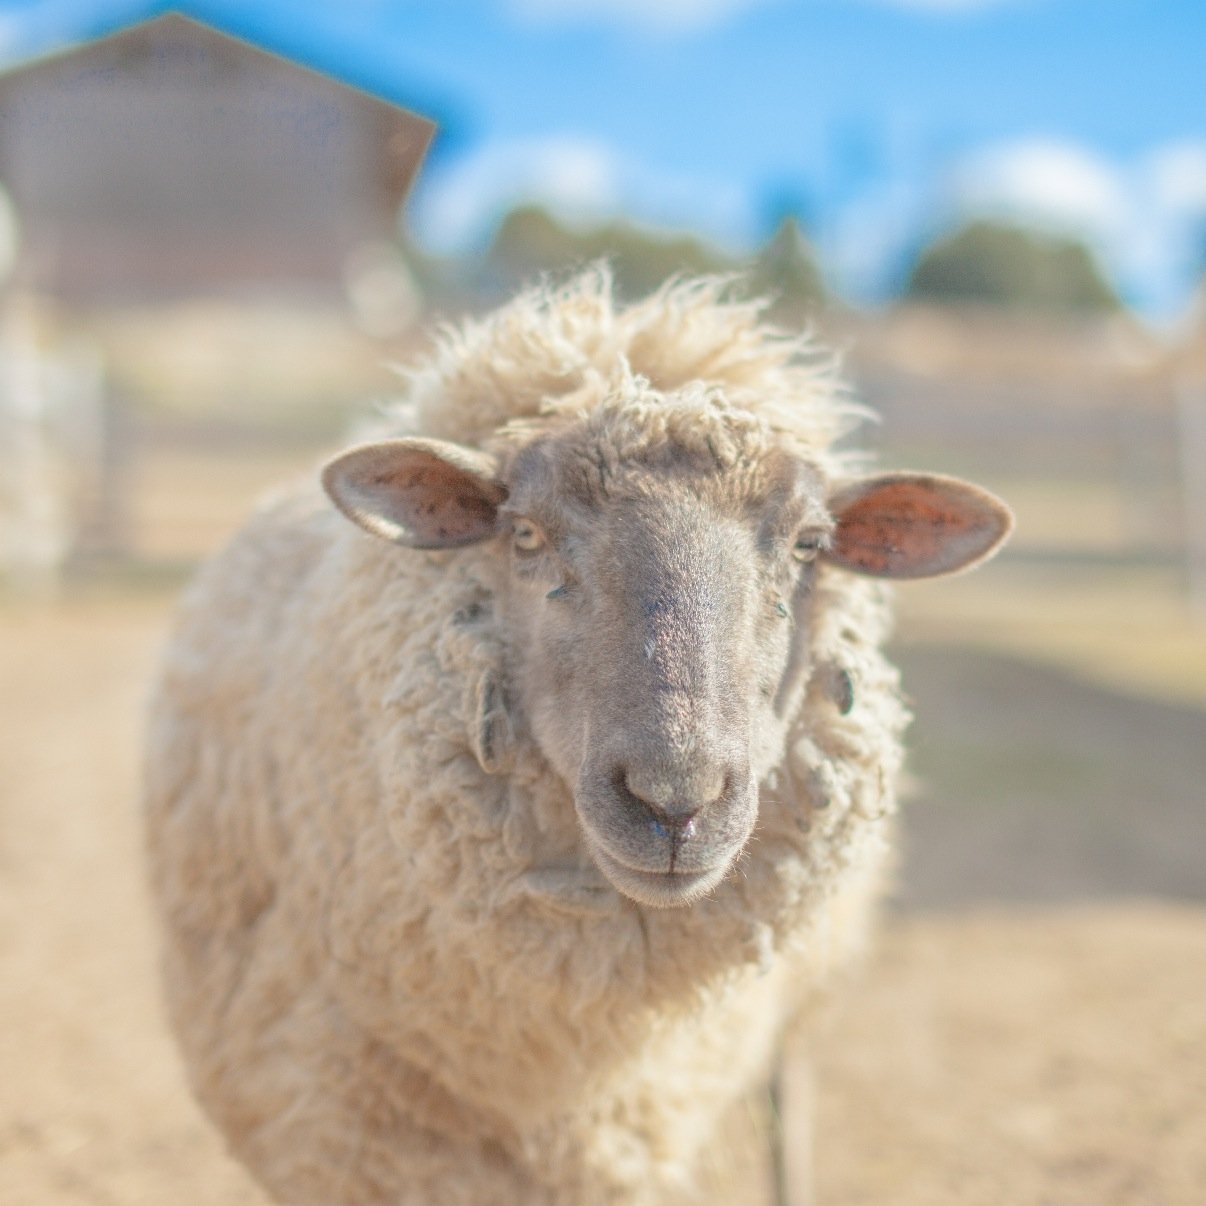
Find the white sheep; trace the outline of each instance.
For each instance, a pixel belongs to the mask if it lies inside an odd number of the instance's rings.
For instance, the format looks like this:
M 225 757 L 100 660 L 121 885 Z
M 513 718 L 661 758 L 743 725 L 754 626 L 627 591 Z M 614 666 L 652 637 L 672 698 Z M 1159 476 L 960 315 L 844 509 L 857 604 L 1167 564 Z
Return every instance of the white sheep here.
M 830 374 L 760 322 L 758 305 L 729 301 L 716 281 L 678 282 L 626 310 L 614 306 L 606 272 L 592 269 L 565 287 L 531 291 L 487 318 L 447 331 L 379 441 L 347 451 L 325 468 L 324 483 L 345 519 L 311 483 L 266 505 L 188 594 L 153 706 L 147 778 L 151 876 L 164 923 L 169 1007 L 198 1098 L 259 1181 L 288 1204 L 644 1204 L 687 1193 L 726 1110 L 766 1078 L 783 1027 L 861 944 L 882 876 L 905 713 L 881 646 L 887 620 L 881 578 L 951 573 L 989 555 L 1011 526 L 1007 509 L 984 491 L 951 479 L 902 474 L 860 479 L 832 445 L 856 417 Z

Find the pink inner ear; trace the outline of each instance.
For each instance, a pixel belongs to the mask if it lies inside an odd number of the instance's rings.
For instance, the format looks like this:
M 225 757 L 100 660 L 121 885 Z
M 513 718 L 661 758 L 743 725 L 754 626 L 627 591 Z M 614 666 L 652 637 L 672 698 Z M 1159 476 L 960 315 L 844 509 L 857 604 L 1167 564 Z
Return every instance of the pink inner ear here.
M 885 478 L 868 484 L 843 504 L 839 499 L 835 506 L 838 522 L 830 558 L 848 568 L 874 576 L 901 578 L 928 577 L 964 568 L 983 558 L 998 545 L 1011 528 L 1008 511 L 998 500 L 978 488 L 955 480 L 917 475 Z
M 338 456 L 325 467 L 322 478 L 325 489 L 340 510 L 369 533 L 409 547 L 430 549 L 459 547 L 489 538 L 496 529 L 497 506 L 506 496 L 506 487 L 494 477 L 495 465 L 491 457 L 472 449 L 416 437 L 360 446 Z
M 462 471 L 435 458 L 415 458 L 391 471 L 384 471 L 375 477 L 374 484 L 392 500 L 392 518 L 410 534 L 417 545 L 432 547 L 452 546 L 476 542 L 493 530 L 495 522 L 495 502 L 487 498 Z

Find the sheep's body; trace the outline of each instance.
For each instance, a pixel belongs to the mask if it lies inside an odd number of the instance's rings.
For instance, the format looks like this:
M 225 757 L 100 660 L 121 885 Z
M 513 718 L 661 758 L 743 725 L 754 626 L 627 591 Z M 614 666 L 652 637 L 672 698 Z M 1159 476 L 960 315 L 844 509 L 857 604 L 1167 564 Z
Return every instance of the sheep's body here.
M 861 944 L 881 877 L 904 719 L 894 671 L 879 652 L 887 621 L 880 587 L 833 568 L 821 570 L 806 631 L 815 668 L 794 709 L 784 762 L 764 779 L 757 831 L 736 867 L 709 897 L 686 909 L 645 909 L 620 894 L 593 868 L 568 789 L 521 730 L 478 724 L 510 677 L 508 634 L 495 607 L 497 564 L 480 545 L 450 553 L 391 549 L 358 533 L 309 484 L 270 503 L 190 590 L 153 707 L 147 794 L 153 883 L 165 920 L 169 1007 L 199 1097 L 238 1155 L 287 1203 L 644 1203 L 687 1187 L 725 1109 L 764 1079 L 786 1022 Z M 525 433 L 592 404 L 635 372 L 663 391 L 703 379 L 837 473 L 831 442 L 848 418 L 828 378 L 793 362 L 793 348 L 759 329 L 753 309 L 721 303 L 712 288 L 683 287 L 617 315 L 602 280 L 589 276 L 561 294 L 528 298 L 449 340 L 413 382 L 408 429 L 486 445 L 505 426 Z

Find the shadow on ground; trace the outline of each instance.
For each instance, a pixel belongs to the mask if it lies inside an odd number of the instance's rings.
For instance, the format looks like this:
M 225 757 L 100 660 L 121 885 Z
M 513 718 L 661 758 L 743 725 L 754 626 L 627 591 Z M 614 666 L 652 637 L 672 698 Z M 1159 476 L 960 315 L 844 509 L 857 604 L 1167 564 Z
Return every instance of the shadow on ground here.
M 1117 693 L 1079 680 L 1058 669 L 970 649 L 946 646 L 912 646 L 895 651 L 917 718 L 910 735 L 910 768 L 917 787 L 902 809 L 903 861 L 896 900 L 902 909 L 958 909 L 994 903 L 1070 904 L 1140 896 L 1193 901 L 1206 900 L 1206 710 Z

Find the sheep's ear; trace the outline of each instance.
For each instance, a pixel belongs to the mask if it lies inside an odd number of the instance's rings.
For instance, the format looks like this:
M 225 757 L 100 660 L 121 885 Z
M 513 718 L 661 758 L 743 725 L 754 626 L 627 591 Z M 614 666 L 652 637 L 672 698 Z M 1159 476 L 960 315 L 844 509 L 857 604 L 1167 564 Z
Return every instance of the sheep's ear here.
M 485 453 L 435 439 L 403 438 L 354 447 L 325 465 L 321 482 L 337 508 L 369 533 L 409 547 L 425 549 L 451 548 L 471 544 L 492 536 L 496 529 L 498 504 L 506 497 L 506 488 L 497 479 L 497 463 Z
M 1013 515 L 1007 505 L 985 490 L 955 478 L 933 475 L 894 473 L 857 480 L 841 488 L 828 503 L 836 523 L 831 547 L 824 554 L 826 559 L 846 569 L 873 576 L 906 579 L 945 575 L 972 567 L 992 555 L 1013 530 Z

